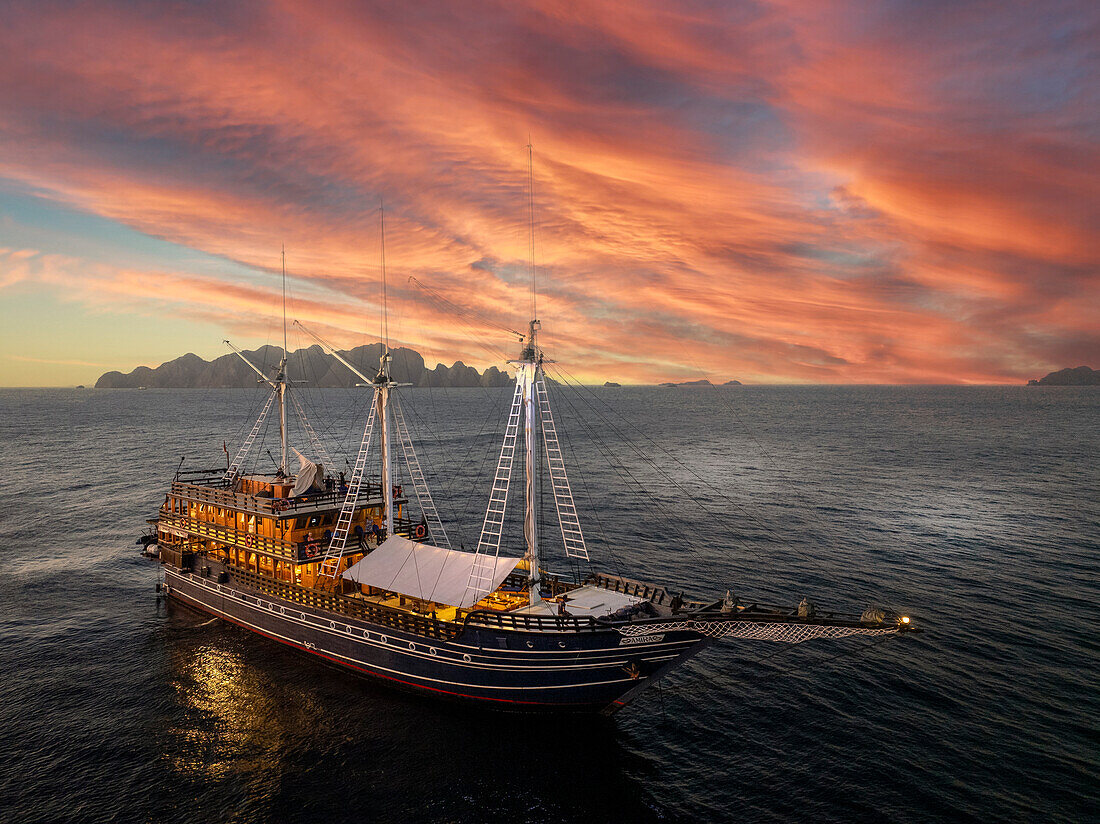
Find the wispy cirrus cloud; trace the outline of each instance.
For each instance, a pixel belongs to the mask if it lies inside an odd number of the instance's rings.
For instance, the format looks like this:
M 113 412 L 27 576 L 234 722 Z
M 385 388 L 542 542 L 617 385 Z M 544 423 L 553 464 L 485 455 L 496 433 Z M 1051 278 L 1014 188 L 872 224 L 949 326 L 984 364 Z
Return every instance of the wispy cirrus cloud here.
M 212 7 L 48 4 L 9 12 L 0 46 L 0 176 L 135 229 L 273 275 L 280 243 L 291 248 L 299 313 L 342 341 L 360 334 L 377 307 L 378 202 L 385 198 L 393 312 L 406 342 L 478 362 L 462 326 L 404 281 L 413 274 L 453 301 L 508 326 L 522 325 L 528 301 L 525 142 L 534 134 L 540 310 L 559 359 L 579 363 L 583 377 L 649 381 L 698 373 L 763 380 L 862 382 L 1018 381 L 1046 368 L 1100 359 L 1098 103 L 1094 50 L 1100 17 L 1090 4 L 971 4 L 774 3 L 503 3 L 414 6 L 277 2 Z M 271 287 L 178 271 L 144 271 L 52 258 L 24 278 L 62 279 L 86 302 L 123 301 L 139 312 L 170 301 L 176 309 L 250 335 L 271 309 Z M 12 283 L 12 262 L 0 274 L 0 287 Z

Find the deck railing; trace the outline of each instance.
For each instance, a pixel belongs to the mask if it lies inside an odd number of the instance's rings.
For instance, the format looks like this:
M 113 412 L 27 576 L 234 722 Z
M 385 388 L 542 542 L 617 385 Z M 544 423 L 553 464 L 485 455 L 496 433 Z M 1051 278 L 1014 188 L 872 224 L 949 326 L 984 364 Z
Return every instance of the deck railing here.
M 466 618 L 466 624 L 514 631 L 559 632 L 573 632 L 599 629 L 592 617 L 535 615 L 523 613 L 514 613 L 485 610 L 478 610 L 469 613 Z
M 159 521 L 160 526 L 176 529 L 185 532 L 190 536 L 212 540 L 224 545 L 232 546 L 282 560 L 301 562 L 302 554 L 302 546 L 286 540 L 273 538 L 250 532 L 241 531 L 235 528 L 162 511 Z
M 427 616 L 420 616 L 336 593 L 321 591 L 274 579 L 231 564 L 226 566 L 233 577 L 254 590 L 298 604 L 371 622 L 421 636 L 446 641 L 456 637 L 464 630 L 461 625 L 440 621 Z
M 647 600 L 655 604 L 664 605 L 670 605 L 675 596 L 667 588 L 648 584 L 621 576 L 593 573 L 584 582 L 596 586 Z M 708 602 L 702 602 L 684 599 L 680 592 L 680 605 L 671 604 L 675 610 L 678 607 L 685 610 L 697 609 L 706 606 Z
M 180 481 L 174 481 L 171 488 L 171 494 L 188 501 L 213 505 L 251 513 L 286 517 L 287 513 L 310 511 L 320 508 L 338 508 L 343 502 L 347 492 L 338 490 L 312 493 L 294 498 L 277 498 L 263 497 L 236 492 L 223 488 Z M 360 505 L 381 505 L 382 490 L 380 484 L 366 483 L 360 497 Z

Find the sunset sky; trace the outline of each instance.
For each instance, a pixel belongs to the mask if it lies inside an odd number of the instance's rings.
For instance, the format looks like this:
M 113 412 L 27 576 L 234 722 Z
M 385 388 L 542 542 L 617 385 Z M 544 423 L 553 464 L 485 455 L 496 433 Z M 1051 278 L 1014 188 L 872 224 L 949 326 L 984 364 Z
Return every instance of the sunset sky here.
M 223 337 L 243 347 L 280 342 L 280 248 L 287 247 L 289 313 L 345 347 L 378 339 L 379 203 L 385 201 L 391 339 L 437 361 L 503 366 L 491 347 L 515 348 L 501 328 L 523 328 L 529 314 L 527 142 L 533 142 L 538 306 L 550 355 L 583 380 L 637 383 L 697 379 L 811 383 L 1019 383 L 1063 366 L 1100 366 L 1100 6 L 1094 2 L 735 2 L 172 2 L 37 2 L 0 5 L 0 386 L 92 384 L 102 371 L 157 364 L 190 351 L 208 359 L 225 353 Z M 472 314 L 457 318 L 408 281 L 411 275 Z

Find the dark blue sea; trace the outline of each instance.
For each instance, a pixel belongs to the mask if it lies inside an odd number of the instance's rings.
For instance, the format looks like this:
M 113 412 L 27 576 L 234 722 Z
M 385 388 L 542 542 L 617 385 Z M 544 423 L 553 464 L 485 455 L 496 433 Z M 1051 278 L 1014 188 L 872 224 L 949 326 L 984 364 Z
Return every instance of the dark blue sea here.
M 264 401 L 254 390 L 0 390 L 0 820 L 7 822 L 645 822 L 1100 821 L 1100 392 L 1095 388 L 887 387 L 555 388 L 554 400 L 595 567 L 717 598 L 730 588 L 740 597 L 858 611 L 874 601 L 907 612 L 927 630 L 918 636 L 781 646 L 759 641 L 715 644 L 610 721 L 485 713 L 405 695 L 324 666 L 243 631 L 157 600 L 158 566 L 140 557 L 135 541 L 156 513 L 177 465 L 221 467 Z M 475 544 L 511 390 L 404 390 L 405 409 L 454 543 Z M 363 390 L 306 390 L 302 398 L 329 449 L 354 456 L 364 420 Z

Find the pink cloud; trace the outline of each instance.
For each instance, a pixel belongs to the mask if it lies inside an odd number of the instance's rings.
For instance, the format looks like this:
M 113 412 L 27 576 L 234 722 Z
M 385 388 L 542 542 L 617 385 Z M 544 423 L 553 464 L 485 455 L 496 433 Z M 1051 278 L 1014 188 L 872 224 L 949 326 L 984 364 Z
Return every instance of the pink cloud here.
M 527 305 L 524 142 L 535 131 L 540 308 L 559 357 L 586 378 L 649 381 L 707 373 L 719 378 L 843 382 L 1020 381 L 1072 354 L 1098 359 L 1100 155 L 1089 135 L 1088 62 L 1071 36 L 1057 58 L 1037 47 L 1035 22 L 1022 5 L 994 19 L 962 8 L 945 22 L 931 8 L 867 9 L 847 3 L 773 3 L 750 7 L 601 3 L 496 4 L 471 15 L 466 4 L 437 4 L 427 10 L 281 2 L 240 20 L 230 7 L 201 15 L 181 6 L 137 15 L 109 4 L 51 7 L 45 15 L 14 15 L 0 42 L 0 109 L 0 175 L 144 232 L 272 273 L 281 243 L 291 248 L 302 317 L 342 340 L 354 340 L 377 310 L 377 203 L 386 198 L 393 313 L 408 344 L 487 365 L 463 339 L 468 329 L 404 282 L 414 274 L 453 301 L 509 327 L 523 325 Z M 63 281 L 91 306 L 110 300 L 143 312 L 169 301 L 189 314 L 247 332 L 271 311 L 270 291 L 191 273 L 96 270 L 98 291 L 79 288 L 75 262 L 48 258 L 35 277 Z M 0 274 L 0 289 L 30 272 L 12 259 Z M 1081 6 L 1066 4 L 1064 17 L 1088 19 Z

